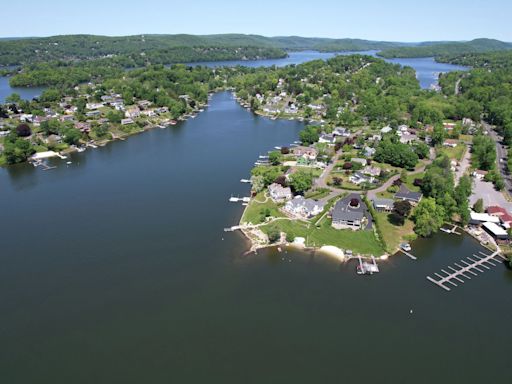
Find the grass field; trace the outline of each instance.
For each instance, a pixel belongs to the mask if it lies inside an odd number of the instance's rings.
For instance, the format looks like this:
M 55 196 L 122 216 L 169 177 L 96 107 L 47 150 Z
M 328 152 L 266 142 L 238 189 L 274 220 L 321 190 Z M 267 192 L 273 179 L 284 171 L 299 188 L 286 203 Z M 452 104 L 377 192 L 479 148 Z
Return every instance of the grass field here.
M 329 245 L 336 246 L 344 250 L 349 249 L 357 253 L 379 256 L 385 252 L 375 236 L 373 231 L 368 231 L 362 230 L 358 231 L 346 230 L 337 230 L 331 227 L 331 220 L 326 218 L 322 220 L 318 227 L 308 223 L 293 221 L 281 220 L 259 228 L 266 233 L 277 228 L 278 231 L 285 232 L 290 237 L 302 237 L 306 238 L 306 245 L 320 247 L 324 245 Z
M 466 149 L 466 147 L 463 143 L 459 143 L 455 148 L 447 147 L 442 147 L 442 148 L 438 150 L 438 154 L 445 154 L 449 159 L 460 161 L 462 158 Z
M 251 199 L 250 203 L 246 208 L 243 214 L 240 223 L 250 223 L 255 224 L 264 223 L 266 215 L 274 217 L 282 217 L 285 215 L 280 212 L 277 204 L 273 202 L 273 200 L 265 197 L 265 192 L 260 192 L 255 198 Z M 264 203 L 259 203 L 264 201 Z
M 414 235 L 413 229 L 414 225 L 411 220 L 407 220 L 403 226 L 397 226 L 391 223 L 388 219 L 388 212 L 379 212 L 374 216 L 380 229 L 385 243 L 388 249 L 386 250 L 390 253 L 396 251 L 400 243 L 404 241 L 409 241 Z

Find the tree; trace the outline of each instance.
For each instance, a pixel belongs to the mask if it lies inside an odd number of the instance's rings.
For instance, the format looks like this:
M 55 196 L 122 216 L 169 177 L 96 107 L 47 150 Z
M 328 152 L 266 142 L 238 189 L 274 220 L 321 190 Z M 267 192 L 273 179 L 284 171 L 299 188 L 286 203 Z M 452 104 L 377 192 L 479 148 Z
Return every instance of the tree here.
M 272 165 L 279 165 L 281 161 L 282 157 L 281 153 L 278 151 L 273 151 L 269 153 L 269 160 Z
M 21 124 L 19 124 L 16 129 L 16 134 L 20 137 L 27 137 L 31 135 L 31 129 L 27 124 L 23 123 Z
M 303 193 L 311 188 L 313 181 L 313 177 L 311 173 L 307 171 L 303 170 L 299 170 L 290 176 L 290 185 L 296 193 Z
M 112 123 L 120 124 L 122 119 L 124 118 L 124 115 L 122 111 L 112 110 L 110 110 L 106 115 L 107 119 Z
M 316 127 L 311 126 L 308 126 L 300 132 L 299 135 L 301 142 L 305 145 L 310 145 L 318 141 L 319 139 L 319 135 Z
M 270 243 L 274 243 L 278 241 L 280 238 L 280 232 L 275 228 L 271 228 L 268 233 L 268 236 Z
M 414 150 L 420 159 L 424 159 L 428 157 L 429 155 L 430 149 L 428 145 L 422 142 L 418 142 L 418 143 L 414 145 Z
M 484 210 L 484 206 L 483 199 L 481 198 L 479 198 L 475 203 L 473 206 L 473 210 L 478 213 L 482 213 Z
M 265 187 L 265 184 L 263 176 L 260 175 L 256 175 L 251 177 L 252 190 L 256 192 L 257 193 L 261 192 Z
M 413 215 L 413 219 L 415 223 L 414 231 L 420 236 L 424 237 L 428 237 L 437 232 L 444 222 L 445 214 L 444 208 L 436 204 L 435 198 L 423 198 L 416 208 Z
M 341 186 L 343 182 L 343 179 L 339 177 L 335 176 L 334 176 L 332 180 L 333 185 L 336 186 Z
M 394 203 L 393 210 L 390 216 L 392 221 L 398 225 L 404 225 L 406 217 L 411 213 L 412 207 L 409 201 L 403 200 L 405 201 L 398 201 Z
M 29 141 L 21 138 L 17 138 L 13 135 L 9 135 L 4 142 L 4 155 L 8 164 L 14 164 L 23 162 L 27 160 L 35 151 Z
M 440 124 L 438 124 L 434 127 L 432 135 L 432 144 L 435 145 L 440 145 L 444 143 L 444 141 L 446 134 L 444 127 Z
M 474 166 L 479 169 L 486 170 L 490 170 L 495 167 L 496 155 L 496 150 L 495 143 L 492 138 L 484 135 L 478 135 L 473 138 L 472 155 L 472 161 Z
M 12 94 L 6 97 L 5 100 L 6 103 L 17 104 L 22 100 L 20 95 L 16 93 L 12 93 Z

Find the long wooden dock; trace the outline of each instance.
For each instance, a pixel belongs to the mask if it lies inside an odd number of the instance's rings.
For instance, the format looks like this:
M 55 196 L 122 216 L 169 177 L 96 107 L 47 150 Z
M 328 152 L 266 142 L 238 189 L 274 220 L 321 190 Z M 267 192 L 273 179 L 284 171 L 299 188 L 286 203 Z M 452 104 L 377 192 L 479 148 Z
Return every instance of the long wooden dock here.
M 438 286 L 447 291 L 450 291 L 453 287 L 457 287 L 458 284 L 465 283 L 466 279 L 471 281 L 472 277 L 478 276 L 478 273 L 482 273 L 497 265 L 500 261 L 495 258 L 499 257 L 504 260 L 507 260 L 497 251 L 489 255 L 479 251 L 479 255 L 474 254 L 470 257 L 467 257 L 454 264 L 456 268 L 449 266 L 445 268 L 449 270 L 441 269 L 442 276 L 440 273 L 433 273 L 438 279 L 428 276 L 427 279 Z
M 408 257 L 412 259 L 413 260 L 417 260 L 417 257 L 406 251 L 400 248 L 399 251 L 406 255 Z

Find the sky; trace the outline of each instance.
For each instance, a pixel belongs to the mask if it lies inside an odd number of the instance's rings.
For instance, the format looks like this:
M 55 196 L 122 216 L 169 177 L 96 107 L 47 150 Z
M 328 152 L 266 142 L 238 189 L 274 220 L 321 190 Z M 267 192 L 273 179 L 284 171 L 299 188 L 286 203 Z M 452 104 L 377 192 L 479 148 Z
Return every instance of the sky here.
M 90 34 L 115 36 L 141 34 L 176 34 L 181 33 L 198 34 L 233 33 L 256 34 L 267 36 L 285 36 L 294 35 L 310 37 L 357 38 L 386 41 L 401 41 L 468 40 L 479 37 L 494 38 L 512 42 L 512 28 L 508 25 L 512 11 L 512 0 L 428 0 L 420 2 L 401 0 L 317 0 L 311 1 L 291 0 L 238 0 L 191 0 L 187 1 L 165 0 L 90 0 L 86 1 L 52 0 L 23 0 L 23 10 L 16 7 L 10 7 L 11 16 L 4 11 L 0 27 L 0 37 L 49 36 L 67 34 Z

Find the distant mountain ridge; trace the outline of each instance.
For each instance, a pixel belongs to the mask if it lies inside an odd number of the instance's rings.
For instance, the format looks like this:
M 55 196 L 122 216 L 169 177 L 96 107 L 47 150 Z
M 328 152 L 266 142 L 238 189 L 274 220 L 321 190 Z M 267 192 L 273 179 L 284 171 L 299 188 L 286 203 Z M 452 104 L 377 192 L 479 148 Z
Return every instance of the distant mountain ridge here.
M 30 63 L 54 60 L 75 61 L 107 57 L 112 55 L 121 56 L 133 56 L 150 53 L 162 59 L 158 62 L 165 62 L 165 57 L 177 58 L 185 52 L 185 57 L 196 60 L 216 58 L 267 58 L 284 57 L 285 51 L 302 50 L 335 51 L 355 51 L 380 50 L 383 57 L 422 57 L 484 52 L 512 49 L 512 44 L 492 39 L 477 39 L 467 42 L 425 42 L 411 43 L 376 41 L 346 38 L 341 39 L 292 36 L 280 36 L 270 37 L 247 34 L 225 34 L 203 35 L 178 34 L 170 35 L 146 34 L 127 36 L 65 35 L 47 37 L 9 38 L 0 39 L 0 65 L 21 65 Z

